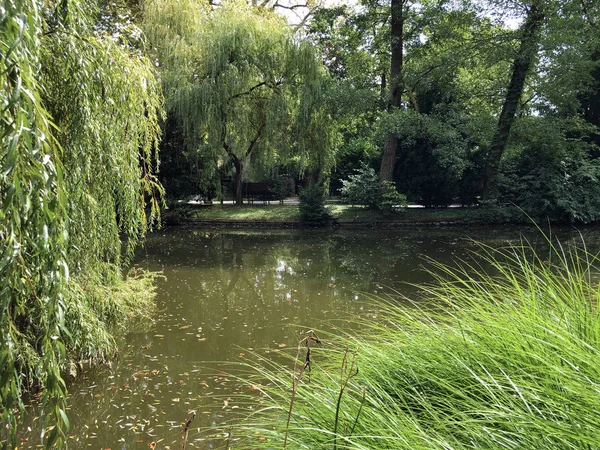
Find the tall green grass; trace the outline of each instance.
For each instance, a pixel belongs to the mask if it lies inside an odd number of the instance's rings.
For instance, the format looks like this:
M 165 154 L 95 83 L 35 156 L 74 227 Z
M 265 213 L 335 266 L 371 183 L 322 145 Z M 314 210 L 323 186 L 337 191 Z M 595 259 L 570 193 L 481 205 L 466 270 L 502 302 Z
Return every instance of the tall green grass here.
M 116 337 L 138 324 L 148 325 L 156 308 L 155 304 L 156 290 L 155 281 L 159 274 L 133 269 L 125 279 L 110 264 L 97 264 L 95 272 L 73 277 L 67 289 L 62 312 L 63 347 L 64 353 L 59 369 L 63 375 L 76 376 L 86 367 L 107 363 L 118 354 Z M 17 316 L 21 329 L 15 333 L 18 338 L 13 341 L 17 355 L 16 362 L 19 371 L 24 380 L 23 387 L 32 392 L 38 391 L 43 376 L 42 357 L 36 347 L 39 336 L 39 330 L 36 326 L 40 319 L 30 312 L 24 311 L 21 316 Z M 0 444 L 3 436 L 0 430 Z M 25 322 L 25 316 L 30 323 Z
M 547 239 L 551 250 L 537 254 L 528 243 L 500 251 L 482 245 L 476 256 L 454 268 L 431 263 L 438 282 L 424 288 L 424 296 L 416 303 L 381 302 L 382 310 L 375 319 L 366 320 L 358 333 L 344 335 L 335 342 L 325 338 L 323 349 L 313 346 L 311 356 L 311 379 L 305 375 L 296 385 L 290 376 L 292 365 L 262 362 L 255 375 L 264 380 L 257 410 L 234 428 L 231 448 L 348 449 L 600 449 L 600 319 L 598 311 L 597 258 L 582 249 L 565 249 Z

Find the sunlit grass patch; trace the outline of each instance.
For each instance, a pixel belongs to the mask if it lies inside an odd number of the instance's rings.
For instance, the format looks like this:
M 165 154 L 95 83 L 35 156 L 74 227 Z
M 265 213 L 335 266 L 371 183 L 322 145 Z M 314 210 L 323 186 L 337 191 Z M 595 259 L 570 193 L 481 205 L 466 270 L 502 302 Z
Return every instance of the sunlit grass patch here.
M 278 221 L 297 221 L 299 216 L 298 207 L 294 205 L 246 205 L 242 206 L 224 205 L 215 205 L 208 207 L 202 207 L 197 209 L 192 212 L 192 218 L 203 220 L 228 221 L 265 221 L 269 220 Z
M 404 208 L 396 210 L 390 213 L 358 206 L 342 204 L 327 204 L 326 207 L 332 217 L 341 223 L 404 223 L 408 224 L 417 223 L 444 224 L 456 223 L 465 224 L 478 224 L 521 223 L 529 219 L 520 211 L 516 214 L 510 213 L 502 209 L 458 208 Z M 205 221 L 223 221 L 258 222 L 262 221 L 281 222 L 299 222 L 299 211 L 297 205 L 280 205 L 275 202 L 269 205 L 263 204 L 258 204 L 238 206 L 228 204 L 224 205 L 200 206 L 194 209 L 186 208 L 186 215 L 193 219 Z
M 472 260 L 462 262 L 458 269 L 431 263 L 438 282 L 424 288 L 424 298 L 408 306 L 382 301 L 378 318 L 365 320 L 360 332 L 326 339 L 323 348 L 313 348 L 311 355 L 311 377 L 290 376 L 292 362 L 286 365 L 259 361 L 255 368 L 264 385 L 259 410 L 233 428 L 237 448 L 428 449 L 436 448 L 537 449 L 589 449 L 598 447 L 597 431 L 600 427 L 600 317 L 598 313 L 597 258 L 581 249 L 565 249 L 548 241 L 551 250 L 538 254 L 526 241 L 520 246 L 498 251 L 482 245 Z

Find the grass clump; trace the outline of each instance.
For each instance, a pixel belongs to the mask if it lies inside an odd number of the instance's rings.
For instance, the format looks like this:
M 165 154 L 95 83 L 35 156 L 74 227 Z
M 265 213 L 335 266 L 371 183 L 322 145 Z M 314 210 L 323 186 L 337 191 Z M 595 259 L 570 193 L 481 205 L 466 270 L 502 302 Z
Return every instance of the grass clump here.
M 71 375 L 77 374 L 76 367 L 86 363 L 90 365 L 106 363 L 118 353 L 115 338 L 126 331 L 132 331 L 135 324 L 148 325 L 156 309 L 155 302 L 156 292 L 155 281 L 158 274 L 134 268 L 124 279 L 119 273 L 109 269 L 104 271 L 100 269 L 94 273 L 76 277 L 69 288 L 70 300 L 65 305 L 65 328 L 69 331 L 66 341 L 67 354 L 66 367 Z
M 600 317 L 598 313 L 597 259 L 583 250 L 566 250 L 554 244 L 546 258 L 538 254 L 526 243 L 518 247 L 496 251 L 483 245 L 473 261 L 466 261 L 457 269 L 433 263 L 438 283 L 425 289 L 425 298 L 409 305 L 392 302 L 383 303 L 378 318 L 364 321 L 360 332 L 345 336 L 328 350 L 312 349 L 310 382 L 306 377 L 292 383 L 285 365 L 261 365 L 260 374 L 265 380 L 261 401 L 264 406 L 239 427 L 253 430 L 234 430 L 234 435 L 251 437 L 240 440 L 236 448 L 427 449 L 598 449 L 597 431 L 600 427 Z M 290 404 L 292 385 L 295 399 Z
M 62 342 L 64 353 L 59 370 L 64 374 L 76 376 L 84 366 L 92 366 L 109 362 L 118 353 L 115 338 L 131 328 L 134 323 L 148 324 L 155 309 L 155 282 L 157 274 L 141 270 L 133 269 L 125 279 L 109 264 L 98 264 L 95 271 L 73 277 L 68 286 L 67 294 L 63 303 L 61 330 L 64 334 Z M 14 345 L 17 349 L 17 367 L 27 383 L 24 387 L 35 392 L 41 385 L 42 357 L 37 346 L 39 331 L 38 327 L 39 317 L 30 314 L 17 317 Z

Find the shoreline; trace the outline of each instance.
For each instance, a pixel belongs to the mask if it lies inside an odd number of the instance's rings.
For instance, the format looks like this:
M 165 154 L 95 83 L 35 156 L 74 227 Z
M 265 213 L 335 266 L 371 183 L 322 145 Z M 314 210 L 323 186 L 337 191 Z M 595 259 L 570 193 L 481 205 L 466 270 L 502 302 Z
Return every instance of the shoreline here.
M 197 208 L 177 207 L 163 211 L 163 221 L 165 225 L 220 228 L 307 229 L 321 228 L 328 229 L 392 229 L 429 228 L 515 227 L 539 227 L 544 229 L 548 227 L 593 228 L 599 226 L 600 222 L 585 223 L 581 222 L 575 223 L 555 218 L 541 217 L 533 218 L 518 208 L 511 206 L 491 208 L 456 207 L 448 208 L 410 208 L 386 214 L 379 211 L 345 205 L 326 205 L 331 218 L 320 227 L 303 224 L 300 219 L 297 205 L 216 205 Z
M 188 218 L 173 222 L 164 223 L 166 226 L 223 229 L 278 229 L 319 230 L 361 230 L 370 229 L 393 230 L 409 230 L 415 228 L 447 229 L 474 228 L 504 228 L 508 227 L 529 228 L 547 228 L 550 224 L 551 228 L 564 228 L 589 229 L 598 228 L 600 224 L 596 222 L 587 224 L 573 224 L 561 222 L 539 222 L 527 221 L 497 222 L 481 220 L 427 220 L 413 221 L 408 220 L 400 221 L 349 221 L 335 220 L 331 223 L 321 227 L 305 225 L 299 221 L 281 220 L 256 220 L 248 219 L 224 220 Z

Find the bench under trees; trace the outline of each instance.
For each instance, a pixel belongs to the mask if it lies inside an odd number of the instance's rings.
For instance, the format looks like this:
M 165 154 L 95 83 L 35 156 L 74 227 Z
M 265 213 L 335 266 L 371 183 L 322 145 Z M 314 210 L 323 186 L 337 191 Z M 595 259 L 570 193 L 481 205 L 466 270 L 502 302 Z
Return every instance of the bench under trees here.
M 255 201 L 262 201 L 269 204 L 271 200 L 279 200 L 282 204 L 282 200 L 276 191 L 271 190 L 267 182 L 242 182 L 242 195 L 246 202 L 247 203 L 252 203 Z M 235 203 L 236 195 L 235 183 L 231 182 L 223 183 L 223 197 L 231 195 Z

